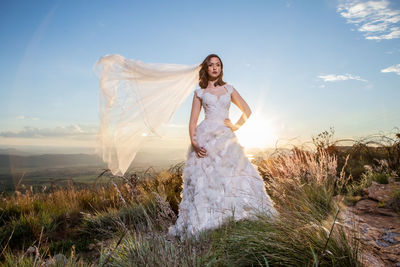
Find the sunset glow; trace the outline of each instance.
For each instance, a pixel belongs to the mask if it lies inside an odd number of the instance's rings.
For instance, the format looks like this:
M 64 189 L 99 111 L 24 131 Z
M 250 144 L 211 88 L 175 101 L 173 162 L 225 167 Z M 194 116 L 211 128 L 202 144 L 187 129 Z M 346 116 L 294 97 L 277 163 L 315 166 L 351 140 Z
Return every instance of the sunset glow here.
M 363 0 L 305 1 L 256 1 L 239 3 L 226 1 L 189 1 L 184 4 L 172 1 L 158 1 L 157 5 L 147 1 L 96 1 L 96 5 L 88 1 L 26 1 L 4 1 L 4 8 L 0 9 L 3 28 L 0 33 L 8 42 L 2 42 L 2 59 L 0 63 L 2 82 L 0 102 L 0 149 L 16 149 L 24 151 L 78 153 L 96 150 L 99 127 L 99 80 L 93 64 L 104 55 L 118 54 L 127 58 L 149 63 L 165 63 L 197 65 L 210 53 L 215 53 L 221 57 L 224 67 L 223 80 L 234 87 L 253 111 L 248 121 L 235 133 L 245 148 L 259 148 L 301 144 L 331 127 L 335 128 L 335 138 L 354 138 L 382 131 L 389 132 L 395 127 L 399 127 L 400 115 L 400 89 L 400 55 L 397 17 L 400 11 L 400 1 L 390 0 L 371 1 Z M 142 153 L 159 154 L 161 146 L 184 158 L 184 152 L 190 144 L 188 129 L 193 95 L 192 91 L 182 103 L 177 103 L 177 109 L 164 129 L 157 129 L 160 135 L 166 134 L 162 139 L 149 131 L 141 133 L 145 143 Z M 223 35 L 214 30 L 215 20 L 204 20 L 204 14 L 209 13 L 210 5 L 214 11 L 228 14 L 218 25 L 223 28 Z M 232 123 L 236 123 L 242 112 L 233 102 L 228 113 Z M 221 41 L 207 43 L 204 38 Z M 205 116 L 202 110 L 198 123 Z M 199 28 L 198 20 L 204 22 Z
M 266 119 L 261 116 L 254 114 L 246 122 L 244 126 L 239 129 L 236 133 L 240 143 L 246 148 L 256 148 L 273 147 L 278 137 L 277 136 L 276 129 L 271 119 Z

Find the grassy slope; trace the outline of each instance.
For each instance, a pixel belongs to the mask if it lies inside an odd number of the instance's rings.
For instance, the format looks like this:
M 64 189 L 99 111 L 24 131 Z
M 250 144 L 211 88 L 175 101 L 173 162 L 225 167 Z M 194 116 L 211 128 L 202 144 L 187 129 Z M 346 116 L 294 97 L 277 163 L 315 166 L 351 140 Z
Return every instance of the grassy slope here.
M 343 175 L 337 175 L 337 158 L 324 152 L 314 154 L 295 150 L 294 153 L 267 160 L 255 162 L 266 182 L 267 190 L 275 202 L 280 214 L 279 219 L 273 220 L 260 213 L 258 220 L 228 221 L 218 229 L 205 232 L 197 240 L 189 239 L 182 241 L 166 236 L 167 227 L 175 221 L 180 196 L 182 180 L 181 175 L 183 164 L 178 165 L 157 174 L 145 173 L 132 175 L 125 181 L 97 187 L 78 190 L 72 187 L 57 189 L 53 188 L 51 192 L 33 192 L 28 188 L 5 198 L 0 205 L 0 238 L 1 260 L 5 266 L 29 266 L 40 263 L 59 253 L 67 254 L 68 265 L 73 266 L 102 264 L 112 266 L 307 266 L 315 265 L 328 266 L 359 266 L 359 246 L 353 236 L 347 236 L 340 224 L 336 224 L 335 217 L 339 208 L 333 197 L 344 187 L 347 178 Z M 33 252 L 29 255 L 23 252 L 33 245 Z

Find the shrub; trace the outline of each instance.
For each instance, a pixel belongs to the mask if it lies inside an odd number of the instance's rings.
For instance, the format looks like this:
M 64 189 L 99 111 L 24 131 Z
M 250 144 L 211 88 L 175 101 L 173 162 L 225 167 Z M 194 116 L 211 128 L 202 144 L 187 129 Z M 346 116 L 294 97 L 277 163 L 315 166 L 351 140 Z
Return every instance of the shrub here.
M 399 213 L 400 213 L 400 189 L 399 191 L 398 189 L 394 191 L 388 206 L 394 210 L 395 211 Z
M 389 182 L 389 174 L 385 173 L 373 173 L 372 176 L 372 180 L 375 181 L 380 184 L 388 184 Z
M 374 172 L 371 168 L 367 168 L 367 170 L 361 175 L 361 179 L 358 182 L 356 181 L 346 186 L 348 196 L 361 196 L 364 194 L 364 190 L 372 185 L 372 180 L 381 184 L 388 184 L 390 175 L 389 174 L 385 172 L 381 173 Z

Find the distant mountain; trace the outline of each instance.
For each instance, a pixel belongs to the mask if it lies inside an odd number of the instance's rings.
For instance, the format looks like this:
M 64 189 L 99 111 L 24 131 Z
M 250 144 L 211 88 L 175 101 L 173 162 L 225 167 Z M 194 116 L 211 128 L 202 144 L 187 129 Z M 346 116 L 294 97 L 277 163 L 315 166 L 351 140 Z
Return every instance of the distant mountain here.
M 13 155 L 26 156 L 31 155 L 33 154 L 25 151 L 24 151 L 13 148 L 0 148 L 0 155 Z
M 43 168 L 59 167 L 80 166 L 97 166 L 104 165 L 102 161 L 98 156 L 85 154 L 55 154 L 33 155 L 26 156 L 11 154 L 6 155 L 2 154 L 4 155 L 0 155 L 0 167 L 3 168 Z
M 85 154 L 81 153 L 77 154 L 51 154 L 31 155 L 26 152 L 20 151 L 16 149 L 0 149 L 0 168 L 6 171 L 12 169 L 14 170 L 27 168 L 32 169 L 59 168 L 79 167 L 92 166 L 105 167 L 106 165 L 99 156 L 92 154 Z M 184 160 L 185 151 L 181 150 L 171 150 L 167 151 L 145 152 L 139 152 L 133 162 L 132 167 L 166 167 L 177 162 Z

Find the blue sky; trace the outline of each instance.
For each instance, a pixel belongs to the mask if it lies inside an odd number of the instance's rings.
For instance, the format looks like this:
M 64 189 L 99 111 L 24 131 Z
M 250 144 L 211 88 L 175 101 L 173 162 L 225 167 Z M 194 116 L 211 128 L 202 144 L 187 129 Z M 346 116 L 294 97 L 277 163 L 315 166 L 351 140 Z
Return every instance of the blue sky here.
M 0 147 L 48 146 L 53 147 L 93 147 L 98 123 L 98 81 L 91 68 L 96 60 L 105 54 L 117 54 L 147 62 L 178 63 L 192 65 L 201 62 L 208 53 L 217 53 L 224 62 L 224 80 L 234 85 L 253 110 L 253 124 L 246 130 L 265 129 L 262 145 L 269 146 L 279 139 L 297 138 L 304 141 L 333 126 L 337 137 L 356 137 L 400 127 L 400 107 L 397 103 L 400 97 L 400 1 L 299 1 L 108 1 L 43 1 L 1 1 L 0 10 Z M 188 142 L 187 128 L 190 112 L 191 96 L 179 109 L 171 122 L 170 139 L 175 141 L 156 140 L 152 147 L 186 146 Z M 231 108 L 231 118 L 234 122 L 240 115 L 236 107 Z M 250 139 L 250 133 L 243 133 L 243 143 Z

